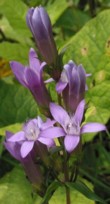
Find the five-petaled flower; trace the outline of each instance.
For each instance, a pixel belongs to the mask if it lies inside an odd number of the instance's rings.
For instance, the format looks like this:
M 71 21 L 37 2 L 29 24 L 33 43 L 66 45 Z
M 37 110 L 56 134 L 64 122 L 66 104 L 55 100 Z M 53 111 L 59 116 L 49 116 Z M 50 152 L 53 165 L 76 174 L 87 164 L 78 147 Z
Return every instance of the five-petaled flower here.
M 73 113 L 70 117 L 68 114 L 62 107 L 53 103 L 50 104 L 50 110 L 53 117 L 61 126 L 62 127 L 53 127 L 48 129 L 40 134 L 43 135 L 43 136 L 52 138 L 61 137 L 61 136 L 64 137 L 64 144 L 65 148 L 68 152 L 72 152 L 77 146 L 79 143 L 81 138 L 80 137 L 81 134 L 89 132 L 95 132 L 103 130 L 107 129 L 106 128 L 103 124 L 97 123 L 89 123 L 82 125 L 81 124 L 83 117 L 84 112 L 85 102 L 83 99 L 79 104 L 74 115 Z
M 21 149 L 20 147 L 21 157 L 24 158 L 31 152 L 34 147 L 34 144 L 38 141 L 50 147 L 54 145 L 54 143 L 53 139 L 49 138 L 47 138 L 43 137 L 43 135 L 41 136 L 42 131 L 45 132 L 45 130 L 51 127 L 52 127 L 55 122 L 56 121 L 52 121 L 49 119 L 48 118 L 46 122 L 43 122 L 41 118 L 39 116 L 37 119 L 33 119 L 28 121 L 24 126 L 22 131 L 18 132 L 10 137 L 11 138 L 7 139 L 8 142 L 12 142 L 17 143 L 15 142 L 21 143 Z
M 30 90 L 34 97 L 37 103 L 41 106 L 46 107 L 44 106 L 48 107 L 50 100 L 50 96 L 45 86 L 45 84 L 43 80 L 42 73 L 43 69 L 46 64 L 47 63 L 43 62 L 41 63 L 38 58 L 35 51 L 31 47 L 29 54 L 29 65 L 27 68 L 25 65 L 25 67 L 21 64 L 15 61 L 12 61 L 11 60 L 10 65 L 14 74 L 20 83 L 24 86 Z

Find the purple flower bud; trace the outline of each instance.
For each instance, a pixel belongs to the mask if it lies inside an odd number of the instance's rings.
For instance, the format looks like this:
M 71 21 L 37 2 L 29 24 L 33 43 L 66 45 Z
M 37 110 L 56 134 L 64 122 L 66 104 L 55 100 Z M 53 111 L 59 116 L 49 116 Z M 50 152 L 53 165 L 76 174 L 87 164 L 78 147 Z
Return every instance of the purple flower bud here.
M 34 97 L 36 101 L 40 106 L 45 107 L 47 108 L 49 105 L 50 99 L 51 101 L 50 96 L 45 86 L 45 84 L 43 80 L 42 75 L 43 69 L 46 64 L 45 62 L 41 63 L 38 58 L 34 50 L 34 49 L 31 48 L 29 54 L 29 67 L 25 67 L 21 64 L 15 61 L 10 62 L 10 65 L 14 74 L 20 83 L 24 86 L 30 90 Z
M 72 113 L 75 112 L 76 109 L 81 100 L 84 99 L 86 83 L 86 74 L 84 68 L 83 69 L 82 65 L 76 66 L 76 63 L 75 65 L 71 59 L 68 64 L 64 65 L 64 69 L 62 73 L 61 72 L 61 77 L 58 83 L 57 84 L 56 89 L 58 93 L 62 93 L 65 104 L 68 111 Z
M 26 19 L 28 27 L 29 27 L 34 37 L 37 44 L 39 50 L 45 61 L 49 64 L 55 64 L 57 56 L 57 51 L 55 43 L 53 38 L 51 22 L 49 17 L 44 8 L 40 6 L 41 7 L 32 8 L 28 11 Z

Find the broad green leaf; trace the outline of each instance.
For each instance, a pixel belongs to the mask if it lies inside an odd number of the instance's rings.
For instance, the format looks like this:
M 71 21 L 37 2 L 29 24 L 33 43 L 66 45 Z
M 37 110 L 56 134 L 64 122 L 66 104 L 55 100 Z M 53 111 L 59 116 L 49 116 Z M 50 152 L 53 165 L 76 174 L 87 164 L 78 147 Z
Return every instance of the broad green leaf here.
M 60 0 L 62 1 L 58 0 L 60 1 L 55 0 L 52 4 L 49 4 L 46 8 L 47 11 L 50 17 L 52 24 L 55 24 L 58 19 L 62 14 L 68 6 L 68 5 L 66 0 Z
M 64 61 L 67 63 L 67 61 L 71 59 L 77 63 L 78 64 L 82 64 L 84 67 L 87 73 L 92 73 L 92 76 L 87 79 L 87 81 L 89 89 L 87 92 L 86 97 L 88 103 L 89 101 L 89 108 L 94 110 L 89 116 L 86 121 L 91 122 L 91 121 L 105 123 L 107 122 L 110 116 L 110 110 L 109 112 L 110 106 L 110 87 L 109 83 L 110 75 L 110 71 L 109 73 L 110 67 L 110 28 L 109 24 L 110 20 L 110 10 L 106 10 L 106 11 L 101 12 L 97 17 L 92 20 L 89 21 L 79 32 L 68 41 L 68 48 L 65 55 Z M 90 140 L 90 138 L 86 140 Z
M 28 53 L 30 48 L 29 46 L 25 44 L 26 45 L 22 44 L 16 43 L 2 42 L 0 45 L 0 56 L 1 56 L 5 59 L 9 61 L 16 60 L 14 61 L 19 61 L 25 63 L 27 63 Z
M 0 126 L 2 127 L 24 122 L 30 118 L 36 117 L 37 115 L 37 106 L 30 92 L 25 88 L 16 82 L 16 83 L 13 82 L 11 77 L 3 80 L 0 80 Z
M 19 168 L 15 168 L 14 170 L 9 173 L 0 180 L 0 203 L 3 204 L 15 204 L 13 203 L 20 204 L 25 204 L 23 203 L 29 204 L 33 204 L 32 197 L 32 191 L 31 186 L 27 180 L 26 181 L 26 176 L 24 175 L 23 170 Z
M 26 14 L 28 10 L 28 8 L 26 4 L 24 4 L 21 0 L 17 1 L 19 0 L 1 0 L 0 3 L 0 13 L 4 15 L 8 20 L 12 28 L 14 28 L 18 34 L 24 36 L 26 38 L 31 36 L 31 34 L 28 28 L 27 27 L 26 22 L 25 18 L 26 20 Z
M 14 25 L 13 27 L 12 27 L 9 22 L 7 18 L 5 16 L 2 16 L 1 20 L 0 18 L 0 28 L 4 35 L 10 43 L 15 41 L 16 43 L 16 41 L 21 43 L 24 44 L 28 44 L 32 46 L 33 44 L 32 40 L 27 36 L 29 35 L 24 35 L 23 32 L 20 34 L 18 33 L 18 29 L 15 29 Z M 16 15 L 15 17 L 13 13 L 13 18 L 16 18 Z M 24 21 L 24 27 L 26 23 Z M 18 26 L 19 28 L 19 23 Z M 30 35 L 31 37 L 31 32 Z M 27 29 L 28 31 L 28 28 Z
M 73 32 L 78 30 L 89 20 L 90 20 L 89 14 L 88 16 L 86 13 L 85 13 L 76 8 L 72 7 L 69 7 L 69 8 L 65 10 L 63 14 L 61 16 L 56 23 L 56 27 L 57 26 L 67 29 L 71 30 Z
M 70 191 L 71 199 L 71 203 L 80 204 L 95 204 L 94 201 L 92 201 L 88 199 L 79 192 L 72 188 Z M 65 204 L 66 202 L 65 188 L 63 187 L 59 187 L 55 192 L 50 200 L 49 204 L 63 204 L 63 203 Z M 89 182 L 86 182 L 88 185 L 89 186 L 93 187 L 92 186 Z

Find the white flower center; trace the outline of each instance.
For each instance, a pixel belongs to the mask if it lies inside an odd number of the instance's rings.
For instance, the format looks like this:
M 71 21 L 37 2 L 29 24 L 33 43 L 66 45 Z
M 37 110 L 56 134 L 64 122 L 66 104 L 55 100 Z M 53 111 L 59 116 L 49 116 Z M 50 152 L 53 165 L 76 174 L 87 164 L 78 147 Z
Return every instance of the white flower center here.
M 40 130 L 37 124 L 38 123 L 36 123 L 33 121 L 29 121 L 26 126 L 24 132 L 25 130 L 25 137 L 29 140 L 34 140 L 35 141 L 37 139 L 40 132 Z
M 67 134 L 72 135 L 80 135 L 80 129 L 79 125 L 78 125 L 72 121 L 70 121 L 66 126 L 66 130 Z

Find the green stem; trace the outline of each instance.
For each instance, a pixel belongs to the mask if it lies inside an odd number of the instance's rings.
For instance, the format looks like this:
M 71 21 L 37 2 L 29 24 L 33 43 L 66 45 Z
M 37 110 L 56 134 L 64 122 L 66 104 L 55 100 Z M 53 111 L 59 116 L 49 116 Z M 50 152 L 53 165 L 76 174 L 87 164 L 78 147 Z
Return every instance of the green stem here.
M 66 204 L 71 204 L 70 195 L 70 189 L 68 187 L 64 187 L 66 188 Z
M 64 162 L 64 170 L 65 182 L 69 182 L 69 174 L 68 161 L 67 154 L 68 153 L 64 152 L 64 159 L 65 157 Z M 66 195 L 66 204 L 71 204 L 70 193 L 70 189 L 66 186 L 65 185 Z

